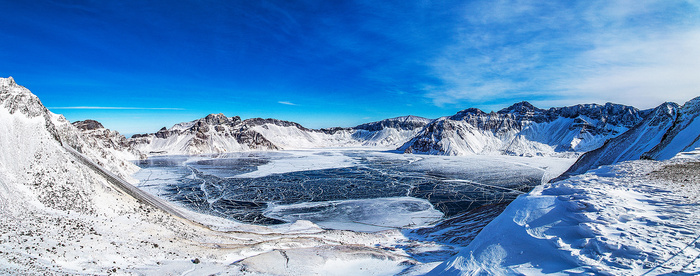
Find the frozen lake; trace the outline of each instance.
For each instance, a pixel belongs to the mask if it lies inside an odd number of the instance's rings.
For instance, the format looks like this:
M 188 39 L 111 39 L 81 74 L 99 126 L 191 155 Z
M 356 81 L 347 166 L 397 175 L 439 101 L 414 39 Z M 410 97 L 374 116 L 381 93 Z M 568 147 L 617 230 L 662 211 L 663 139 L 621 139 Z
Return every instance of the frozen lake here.
M 456 157 L 401 154 L 377 150 L 357 149 L 322 149 L 290 151 L 233 153 L 210 156 L 162 156 L 136 162 L 142 169 L 133 176 L 140 180 L 139 187 L 158 196 L 195 211 L 255 224 L 278 224 L 307 219 L 324 228 L 363 231 L 374 231 L 392 228 L 420 227 L 483 205 L 509 201 L 562 172 L 576 160 L 569 159 L 537 157 L 533 158 L 504 156 L 466 156 Z

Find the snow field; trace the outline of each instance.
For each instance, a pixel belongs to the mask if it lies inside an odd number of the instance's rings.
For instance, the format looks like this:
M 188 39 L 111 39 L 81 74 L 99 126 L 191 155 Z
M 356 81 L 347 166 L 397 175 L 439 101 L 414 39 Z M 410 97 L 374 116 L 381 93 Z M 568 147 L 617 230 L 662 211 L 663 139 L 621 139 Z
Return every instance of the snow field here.
M 697 211 L 697 189 L 686 189 L 669 181 L 650 176 L 651 171 L 664 170 L 664 166 L 677 161 L 658 162 L 634 161 L 612 166 L 606 166 L 567 180 L 541 186 L 511 203 L 504 212 L 490 224 L 457 256 L 433 270 L 433 275 L 438 273 L 475 275 L 480 273 L 499 274 L 560 274 L 583 273 L 623 275 L 635 274 L 655 275 L 669 273 L 700 274 L 700 244 L 698 240 L 700 225 L 700 215 Z M 698 170 L 690 170 L 686 172 L 698 175 Z

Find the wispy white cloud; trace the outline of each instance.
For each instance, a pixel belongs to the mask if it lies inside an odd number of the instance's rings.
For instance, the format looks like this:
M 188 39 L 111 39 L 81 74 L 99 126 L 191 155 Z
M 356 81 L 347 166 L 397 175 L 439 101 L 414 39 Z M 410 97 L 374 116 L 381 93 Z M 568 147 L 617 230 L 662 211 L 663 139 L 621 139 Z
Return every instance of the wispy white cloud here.
M 634 105 L 641 108 L 653 107 L 664 101 L 675 101 L 681 103 L 700 94 L 700 78 L 696 77 L 700 69 L 700 6 L 697 1 L 625 0 L 604 0 L 567 3 L 515 0 L 502 0 L 469 6 L 465 11 L 464 24 L 456 28 L 454 43 L 443 47 L 441 52 L 427 64 L 437 81 L 423 87 L 424 95 L 436 106 L 488 104 L 524 99 L 551 106 L 584 102 L 614 102 Z
M 297 106 L 297 104 L 291 102 L 285 101 L 278 101 L 279 104 L 294 106 Z
M 599 41 L 593 49 L 579 54 L 573 59 L 575 66 L 571 67 L 569 73 L 553 84 L 552 88 L 561 91 L 561 95 L 573 101 L 603 102 L 608 101 L 623 103 L 643 108 L 653 107 L 665 101 L 673 101 L 681 103 L 700 95 L 700 49 L 700 30 L 691 30 L 665 34 L 658 34 L 641 38 L 628 36 L 608 41 Z
M 92 106 L 69 106 L 67 107 L 49 107 L 49 109 L 74 109 L 97 110 L 185 110 L 184 108 L 180 108 L 160 107 L 155 108 L 141 107 L 114 107 Z

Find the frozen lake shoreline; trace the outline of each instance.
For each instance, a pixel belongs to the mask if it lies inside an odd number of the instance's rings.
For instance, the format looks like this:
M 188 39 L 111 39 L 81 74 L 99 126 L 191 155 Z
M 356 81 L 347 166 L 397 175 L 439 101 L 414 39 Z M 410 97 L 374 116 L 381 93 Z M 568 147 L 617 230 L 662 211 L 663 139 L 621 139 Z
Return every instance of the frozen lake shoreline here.
M 466 212 L 483 205 L 507 202 L 564 171 L 575 160 L 549 157 L 526 157 L 477 155 L 473 156 L 443 156 L 400 154 L 382 149 L 331 148 L 325 149 L 235 153 L 214 155 L 182 156 L 157 156 L 137 163 L 142 169 L 132 176 L 140 180 L 140 188 L 193 211 L 249 223 L 268 225 L 294 222 L 298 220 L 309 220 L 326 229 L 339 229 L 370 232 L 394 228 L 412 228 L 425 226 L 437 221 L 442 217 L 449 217 Z

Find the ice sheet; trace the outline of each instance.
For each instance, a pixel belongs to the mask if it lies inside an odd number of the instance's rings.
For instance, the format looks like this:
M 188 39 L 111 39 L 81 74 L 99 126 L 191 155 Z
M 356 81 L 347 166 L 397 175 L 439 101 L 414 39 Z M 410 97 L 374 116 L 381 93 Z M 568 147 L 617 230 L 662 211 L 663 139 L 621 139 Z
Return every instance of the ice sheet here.
M 257 170 L 248 173 L 236 175 L 235 177 L 242 178 L 255 178 L 267 176 L 273 174 L 287 173 L 301 171 L 351 167 L 357 165 L 357 161 L 353 158 L 349 157 L 344 153 L 349 151 L 346 149 L 324 149 L 322 150 L 295 150 L 283 151 L 289 155 L 270 160 L 267 164 L 257 167 Z
M 484 205 L 508 202 L 566 169 L 574 160 L 548 157 L 474 156 L 437 156 L 402 154 L 396 152 L 371 149 L 318 149 L 205 156 L 163 157 L 149 161 L 135 177 L 141 180 L 140 187 L 198 212 L 250 223 L 269 225 L 302 219 L 316 222 L 324 228 L 375 231 L 374 223 L 382 229 L 428 223 L 422 221 L 406 222 L 415 216 L 398 205 L 387 204 L 386 198 L 408 198 L 429 204 L 442 215 L 454 216 Z M 384 207 L 383 212 L 401 214 L 394 223 L 389 221 L 379 223 L 351 218 L 349 214 L 370 213 L 377 211 L 375 205 Z M 329 201 L 344 207 L 351 206 L 356 210 L 339 216 L 336 210 L 328 206 Z M 334 214 L 334 220 L 316 217 L 327 213 Z M 308 212 L 309 206 L 324 209 L 314 214 Z M 387 220 L 387 215 L 382 214 L 377 220 Z
M 427 200 L 408 197 L 397 197 L 393 198 L 382 198 L 304 203 L 287 205 L 270 205 L 264 213 L 265 216 L 289 222 L 294 222 L 298 220 L 309 220 L 326 229 L 334 229 L 370 232 L 396 228 L 417 227 L 424 226 L 442 218 L 443 214 L 432 206 Z

